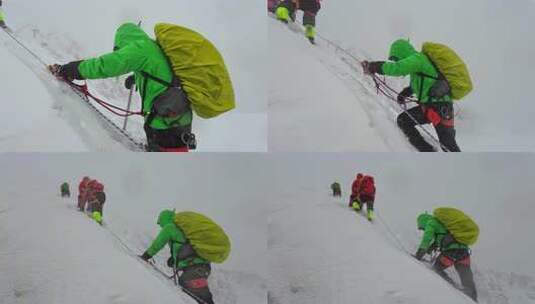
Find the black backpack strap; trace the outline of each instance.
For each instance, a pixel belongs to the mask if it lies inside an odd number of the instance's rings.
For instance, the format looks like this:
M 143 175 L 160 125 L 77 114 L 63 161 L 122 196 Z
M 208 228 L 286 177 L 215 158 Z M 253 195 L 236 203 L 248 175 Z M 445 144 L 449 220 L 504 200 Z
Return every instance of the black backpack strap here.
M 146 72 L 142 71 L 141 72 L 141 73 L 145 79 L 149 79 L 157 82 L 167 87 L 173 87 L 182 88 L 180 81 L 173 73 L 172 81 L 171 83 L 162 79 L 152 75 Z

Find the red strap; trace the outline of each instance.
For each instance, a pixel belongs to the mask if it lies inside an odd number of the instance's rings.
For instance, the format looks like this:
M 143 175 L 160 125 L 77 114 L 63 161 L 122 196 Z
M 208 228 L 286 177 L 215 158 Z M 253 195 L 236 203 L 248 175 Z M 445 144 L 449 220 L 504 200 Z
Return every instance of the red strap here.
M 469 266 L 468 267 L 472 264 L 471 263 L 470 255 L 467 255 L 466 257 L 461 260 L 460 259 L 457 263 L 461 264 L 465 266 Z
M 160 152 L 189 152 L 189 151 L 188 147 L 170 148 L 160 147 Z
M 187 282 L 186 283 L 188 289 L 197 289 L 204 288 L 208 286 L 208 282 L 207 279 L 203 278 L 198 278 L 200 279 L 194 279 Z
M 447 268 L 453 265 L 454 263 L 454 261 L 448 257 L 444 255 L 441 255 L 439 259 L 439 262 L 445 267 L 443 268 Z
M 432 123 L 435 127 L 441 123 L 442 119 L 439 113 L 438 114 L 434 108 L 422 106 L 422 110 L 428 121 Z

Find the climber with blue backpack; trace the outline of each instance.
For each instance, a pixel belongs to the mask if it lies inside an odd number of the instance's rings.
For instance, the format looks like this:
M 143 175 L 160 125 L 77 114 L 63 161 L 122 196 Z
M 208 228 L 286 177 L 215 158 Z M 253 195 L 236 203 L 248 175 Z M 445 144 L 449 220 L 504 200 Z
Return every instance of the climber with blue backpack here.
M 403 105 L 410 101 L 417 102 L 417 106 L 402 112 L 397 118 L 397 124 L 408 138 L 410 143 L 420 152 L 434 152 L 435 148 L 425 140 L 416 128 L 417 125 L 430 123 L 434 126 L 442 149 L 449 152 L 460 152 L 455 137 L 453 101 L 463 99 L 472 89 L 472 83 L 466 66 L 459 56 L 450 48 L 442 44 L 425 42 L 420 53 L 415 49 L 408 40 L 400 39 L 391 44 L 389 56 L 389 62 L 381 61 L 370 62 L 366 61 L 361 63 L 365 74 L 371 75 L 375 74 L 391 76 L 410 76 L 410 85 L 401 91 L 397 97 L 397 102 Z
M 135 85 L 142 98 L 141 111 L 145 119 L 144 128 L 147 139 L 147 152 L 185 152 L 196 147 L 195 136 L 192 132 L 193 112 L 203 118 L 211 118 L 235 108 L 233 87 L 223 59 L 219 52 L 208 40 L 198 33 L 190 29 L 176 25 L 161 23 L 154 26 L 156 40 L 151 39 L 140 27 L 133 23 L 126 23 L 117 28 L 113 52 L 91 59 L 76 61 L 63 65 L 55 64 L 48 67 L 51 73 L 65 81 L 109 78 L 134 72 L 125 82 L 125 86 L 128 90 Z
M 471 251 L 469 247 L 475 243 L 479 235 L 479 229 L 476 223 L 468 216 L 459 209 L 447 207 L 442 207 L 434 210 L 432 214 L 423 213 L 418 216 L 417 221 L 417 226 L 419 230 L 423 231 L 423 236 L 418 249 L 414 256 L 417 260 L 422 260 L 424 255 L 437 253 L 438 255 L 433 263 L 433 269 L 443 278 L 453 285 L 452 279 L 448 277 L 445 271 L 449 267 L 453 266 L 458 273 L 462 284 L 464 293 L 477 302 L 477 293 L 471 267 Z
M 211 263 L 222 263 L 227 259 L 230 253 L 231 245 L 228 237 L 221 227 L 209 218 L 201 214 L 193 212 L 176 212 L 173 210 L 163 210 L 158 217 L 157 224 L 162 228 L 150 246 L 139 258 L 148 261 L 160 251 L 165 245 L 169 245 L 170 251 L 170 256 L 167 261 L 167 266 L 174 269 L 173 273 L 178 276 L 178 284 L 194 296 L 200 304 L 214 304 L 207 280 L 211 272 Z

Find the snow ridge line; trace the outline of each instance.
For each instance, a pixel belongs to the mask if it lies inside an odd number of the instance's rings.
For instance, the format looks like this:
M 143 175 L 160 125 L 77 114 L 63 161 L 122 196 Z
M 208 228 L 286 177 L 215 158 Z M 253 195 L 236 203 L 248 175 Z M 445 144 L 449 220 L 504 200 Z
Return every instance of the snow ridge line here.
M 130 150 L 138 152 L 144 152 L 145 148 L 144 144 L 136 140 L 129 134 L 114 123 L 93 105 L 87 97 L 80 92 L 69 86 L 69 88 L 83 100 L 97 115 L 99 119 L 109 126 L 104 128 L 109 131 L 113 131 L 115 133 L 112 136 L 121 138 L 117 138 L 123 145 L 127 146 Z M 40 63 L 47 68 L 47 64 L 34 52 L 18 39 L 14 35 L 10 30 L 6 28 L 1 29 L 14 41 L 36 59 Z

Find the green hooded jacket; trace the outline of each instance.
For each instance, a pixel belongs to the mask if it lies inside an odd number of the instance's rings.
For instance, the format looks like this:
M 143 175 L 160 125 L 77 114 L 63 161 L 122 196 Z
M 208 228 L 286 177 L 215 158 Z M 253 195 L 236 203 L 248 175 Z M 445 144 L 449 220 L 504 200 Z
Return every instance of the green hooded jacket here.
M 96 58 L 85 60 L 81 62 L 78 68 L 80 75 L 87 79 L 97 79 L 114 77 L 132 72 L 134 72 L 136 85 L 140 92 L 142 103 L 143 114 L 146 120 L 151 111 L 154 99 L 166 90 L 167 87 L 153 80 L 147 79 L 142 76 L 141 72 L 145 72 L 170 83 L 173 76 L 171 68 L 163 52 L 157 43 L 153 40 L 139 27 L 132 23 L 125 23 L 118 28 L 115 35 L 115 40 L 114 51 Z M 156 116 L 149 126 L 155 129 L 167 129 L 178 125 L 183 126 L 191 124 L 193 114 L 189 111 L 176 120 Z
M 69 184 L 65 182 L 61 184 L 61 191 L 67 192 L 68 190 L 69 192 Z
M 443 97 L 439 100 L 430 100 L 428 95 L 429 91 L 436 81 L 435 79 L 421 75 L 424 74 L 436 78 L 438 77 L 438 73 L 432 62 L 430 60 L 426 55 L 418 51 L 412 46 L 408 40 L 400 39 L 393 42 L 390 49 L 389 58 L 392 62 L 385 62 L 381 68 L 383 74 L 390 76 L 410 76 L 410 87 L 421 104 L 436 102 L 452 102 L 451 96 L 448 95 Z
M 159 215 L 157 224 L 162 228 L 160 232 L 148 249 L 147 252 L 150 256 L 154 256 L 167 244 L 169 244 L 172 257 L 176 260 L 178 254 L 181 248 L 187 241 L 187 240 L 183 232 L 174 222 L 175 212 L 171 210 L 164 210 Z M 207 264 L 210 262 L 200 257 L 196 256 L 194 258 L 190 258 L 178 261 L 177 267 L 180 269 L 195 264 Z
M 449 250 L 451 249 L 468 248 L 468 246 L 454 241 L 449 244 L 444 248 L 442 245 L 442 242 L 444 238 L 449 232 L 439 220 L 429 214 L 425 213 L 419 215 L 417 219 L 417 223 L 418 229 L 423 230 L 424 232 L 419 248 L 427 252 L 431 247 L 436 247 L 443 251 Z

